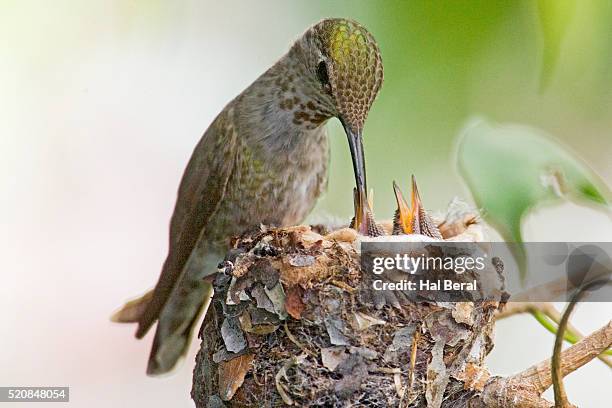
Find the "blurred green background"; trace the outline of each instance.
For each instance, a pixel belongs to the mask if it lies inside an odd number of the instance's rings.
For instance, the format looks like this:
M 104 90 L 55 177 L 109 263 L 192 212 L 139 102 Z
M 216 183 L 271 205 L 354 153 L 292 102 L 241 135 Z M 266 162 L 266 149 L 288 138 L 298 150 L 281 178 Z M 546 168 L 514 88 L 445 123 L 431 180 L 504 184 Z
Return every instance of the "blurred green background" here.
M 0 0 L 0 250 L 3 261 L 0 307 L 3 330 L 0 342 L 0 385 L 71 385 L 71 406 L 189 406 L 190 377 L 197 341 L 174 377 L 161 380 L 144 376 L 151 337 L 139 342 L 132 338 L 133 327 L 112 325 L 107 319 L 116 307 L 154 284 L 167 250 L 167 227 L 181 173 L 199 137 L 222 107 L 271 65 L 308 26 L 326 16 L 352 17 L 367 26 L 381 45 L 386 81 L 364 128 L 369 185 L 374 189 L 376 216 L 389 219 L 394 209 L 390 180 L 396 179 L 407 192 L 411 173 L 416 174 L 426 208 L 442 211 L 453 196 L 471 199 L 452 162 L 455 136 L 470 117 L 480 115 L 496 122 L 516 122 L 540 128 L 557 137 L 581 156 L 611 185 L 612 173 L 612 2 L 606 0 L 474 1 L 212 1 L 108 0 L 68 1 Z M 535 213 L 526 220 L 527 240 L 612 241 L 612 219 L 597 212 L 569 204 Z M 489 360 L 492 373 L 508 375 L 550 355 L 553 338 L 528 316 L 520 316 L 498 324 L 496 346 Z M 330 121 L 332 153 L 329 191 L 311 218 L 334 216 L 346 221 L 351 217 L 353 176 L 346 140 L 336 120 Z M 566 380 L 571 402 L 588 407 L 606 407 L 601 391 L 609 382 L 610 370 L 595 360 Z M 587 333 L 600 327 L 612 314 L 610 304 L 581 304 L 574 324 Z
M 538 1 L 460 1 L 346 2 L 320 3 L 328 15 L 343 15 L 347 12 L 372 30 L 380 44 L 385 68 L 385 83 L 370 115 L 365 132 L 369 180 L 375 191 L 377 213 L 390 214 L 392 207 L 390 179 L 395 179 L 407 187 L 410 173 L 417 174 L 428 208 L 442 209 L 453 194 L 466 195 L 455 173 L 453 160 L 454 138 L 470 116 L 476 114 L 501 122 L 518 122 L 542 128 L 568 144 L 589 161 L 596 170 L 610 177 L 612 128 L 612 3 L 605 1 L 572 2 L 560 0 L 557 7 L 574 6 L 570 18 L 551 28 L 541 20 L 557 23 L 556 10 Z M 332 188 L 337 186 L 350 185 L 350 174 L 348 166 L 339 167 L 338 160 L 332 160 L 331 192 L 321 206 L 337 212 L 348 213 L 351 203 L 342 197 L 347 192 Z M 346 160 L 342 137 L 333 138 L 334 155 Z M 555 50 L 555 42 L 546 40 L 555 36 L 556 30 L 564 30 L 561 46 Z M 548 52 L 557 53 L 557 63 L 550 66 L 543 65 Z M 542 90 L 542 71 L 549 85 Z M 341 134 L 336 125 L 334 133 Z

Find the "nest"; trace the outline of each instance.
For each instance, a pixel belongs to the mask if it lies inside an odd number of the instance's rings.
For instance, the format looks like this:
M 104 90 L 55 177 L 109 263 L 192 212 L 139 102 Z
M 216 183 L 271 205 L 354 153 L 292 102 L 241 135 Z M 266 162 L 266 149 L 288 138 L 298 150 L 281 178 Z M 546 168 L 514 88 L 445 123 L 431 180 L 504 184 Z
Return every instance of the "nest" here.
M 192 394 L 197 407 L 266 407 L 299 406 L 339 407 L 352 406 L 377 407 L 464 407 L 482 390 L 490 376 L 483 363 L 493 344 L 494 315 L 501 303 L 496 301 L 468 302 L 405 301 L 401 302 L 375 302 L 369 290 L 368 278 L 360 266 L 360 237 L 353 230 L 345 228 L 329 231 L 324 227 L 299 226 L 290 228 L 270 229 L 264 228 L 244 234 L 234 242 L 214 281 L 215 294 L 199 333 L 201 347 L 196 358 Z M 454 202 L 444 217 L 435 221 L 446 240 L 482 241 L 481 226 L 474 223 L 474 212 Z

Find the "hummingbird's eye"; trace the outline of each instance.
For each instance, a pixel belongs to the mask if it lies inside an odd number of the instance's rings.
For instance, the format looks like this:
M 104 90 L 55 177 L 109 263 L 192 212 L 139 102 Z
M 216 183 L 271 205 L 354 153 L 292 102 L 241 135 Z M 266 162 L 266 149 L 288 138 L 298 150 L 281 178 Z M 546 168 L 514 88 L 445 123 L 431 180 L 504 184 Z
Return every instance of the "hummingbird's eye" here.
M 322 85 L 327 86 L 325 87 L 329 86 L 329 78 L 326 64 L 323 60 L 318 64 L 317 69 L 317 76 Z

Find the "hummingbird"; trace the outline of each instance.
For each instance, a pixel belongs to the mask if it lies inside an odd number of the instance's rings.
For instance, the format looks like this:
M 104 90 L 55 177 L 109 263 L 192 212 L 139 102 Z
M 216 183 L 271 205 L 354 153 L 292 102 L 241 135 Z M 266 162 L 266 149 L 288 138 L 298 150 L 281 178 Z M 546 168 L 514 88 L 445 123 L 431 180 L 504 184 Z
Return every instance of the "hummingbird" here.
M 302 222 L 326 188 L 329 156 L 328 137 L 324 126 L 329 119 L 338 117 L 346 134 L 351 155 L 356 187 L 356 213 L 352 227 L 364 235 L 373 229 L 366 193 L 367 189 L 362 135 L 366 117 L 383 83 L 383 65 L 378 45 L 371 33 L 356 21 L 340 18 L 323 19 L 306 30 L 280 59 L 226 106 L 213 121 L 196 146 L 182 176 L 169 229 L 169 250 L 156 286 L 141 298 L 129 302 L 112 317 L 113 321 L 137 323 L 136 338 L 142 338 L 157 321 L 157 325 L 146 374 L 157 375 L 170 371 L 187 350 L 195 326 L 212 295 L 212 287 L 204 278 L 213 274 L 229 248 L 230 238 L 261 224 L 282 227 Z
M 419 234 L 441 240 L 443 237 L 435 223 L 424 208 L 420 196 L 417 185 L 415 176 L 413 174 L 412 179 L 411 206 L 408 204 L 397 184 L 393 181 L 393 187 L 398 207 L 395 213 L 393 224 L 393 230 L 392 235 L 409 234 Z

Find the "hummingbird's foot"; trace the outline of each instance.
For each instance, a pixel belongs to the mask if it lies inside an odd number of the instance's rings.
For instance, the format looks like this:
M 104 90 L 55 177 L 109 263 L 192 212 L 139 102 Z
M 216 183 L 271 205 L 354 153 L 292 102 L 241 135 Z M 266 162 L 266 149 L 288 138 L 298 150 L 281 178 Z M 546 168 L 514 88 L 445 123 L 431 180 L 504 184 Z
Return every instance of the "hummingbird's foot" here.
M 436 225 L 427 212 L 423 207 L 414 175 L 412 175 L 412 182 L 411 205 L 408 204 L 397 184 L 393 181 L 393 186 L 398 208 L 396 211 L 393 222 L 393 235 L 408 234 L 419 234 L 438 239 L 443 239 L 442 235 Z
M 354 229 L 359 233 L 363 235 L 374 237 L 385 235 L 383 229 L 376 223 L 371 209 L 371 205 L 367 199 L 365 192 L 362 190 L 358 192 L 357 189 L 354 189 L 354 197 L 355 215 L 351 221 L 350 228 Z

